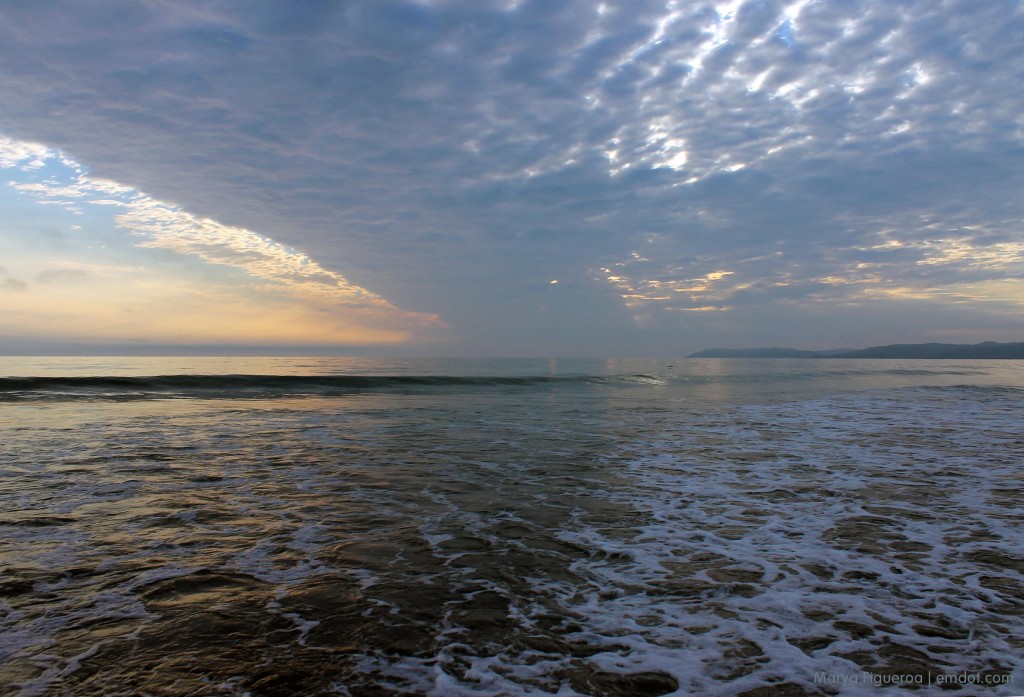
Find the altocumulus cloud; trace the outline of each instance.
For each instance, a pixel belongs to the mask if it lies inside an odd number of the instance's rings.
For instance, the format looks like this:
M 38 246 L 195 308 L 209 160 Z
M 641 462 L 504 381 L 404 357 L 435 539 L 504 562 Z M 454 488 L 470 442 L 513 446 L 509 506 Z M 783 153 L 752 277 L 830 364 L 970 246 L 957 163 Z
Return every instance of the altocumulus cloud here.
M 580 347 L 699 346 L 715 335 L 753 343 L 780 327 L 793 338 L 818 336 L 824 321 L 849 328 L 844 344 L 874 330 L 880 339 L 921 339 L 890 332 L 1019 331 L 1024 256 L 1022 188 L 1024 8 L 1016 1 L 732 0 L 728 2 L 592 2 L 551 0 L 382 2 L 201 2 L 7 4 L 0 12 L 0 131 L 66 151 L 91 167 L 97 180 L 117 181 L 151 194 L 150 202 L 132 201 L 119 218 L 154 244 L 236 266 L 282 287 L 339 292 L 353 303 L 380 305 L 385 298 L 416 313 L 440 313 L 465 343 L 485 349 L 533 336 L 555 350 Z M 44 155 L 22 144 L 17 161 L 30 166 Z M 907 330 L 902 319 L 916 302 L 923 320 Z M 36 193 L 73 202 L 70 191 Z

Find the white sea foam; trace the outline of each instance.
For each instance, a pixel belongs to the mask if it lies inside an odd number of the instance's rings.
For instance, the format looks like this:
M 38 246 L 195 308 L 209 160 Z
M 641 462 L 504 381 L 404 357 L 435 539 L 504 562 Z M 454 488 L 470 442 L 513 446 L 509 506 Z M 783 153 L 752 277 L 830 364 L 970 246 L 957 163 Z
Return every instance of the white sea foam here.
M 230 615 L 233 587 L 253 588 L 243 609 L 280 628 L 267 661 L 330 651 L 331 631 L 354 625 L 366 641 L 353 669 L 339 663 L 337 688 L 374 686 L 431 695 L 599 694 L 590 680 L 642 673 L 674 677 L 678 695 L 733 694 L 781 685 L 814 693 L 876 694 L 876 686 L 850 677 L 912 670 L 951 675 L 1008 674 L 1014 680 L 985 694 L 1012 694 L 1021 683 L 1024 535 L 1019 500 L 1023 443 L 1018 431 L 1022 391 L 987 387 L 913 388 L 769 402 L 694 400 L 684 381 L 658 377 L 659 384 L 579 384 L 531 392 L 361 397 L 357 400 L 92 404 L 89 409 L 7 405 L 44 417 L 0 424 L 13 450 L 1 452 L 0 495 L 10 508 L 0 545 L 15 583 L 0 610 L 0 666 L 20 670 L 22 695 L 76 689 L 76 679 L 107 657 L 107 641 L 128 641 L 140 628 L 159 644 L 162 597 L 184 597 L 200 612 L 207 601 Z M 200 678 L 229 694 L 244 695 L 253 676 L 239 672 Z
M 666 672 L 678 681 L 677 695 L 739 695 L 749 690 L 784 684 L 816 693 L 841 687 L 844 695 L 873 695 L 885 684 L 889 694 L 920 694 L 913 680 L 936 681 L 959 675 L 1003 674 L 989 694 L 1009 694 L 1024 681 L 1019 642 L 1024 540 L 1020 510 L 1003 495 L 1019 486 L 1021 443 L 1017 435 L 1019 394 L 977 396 L 956 389 L 911 390 L 719 409 L 680 422 L 676 414 L 646 415 L 648 436 L 624 445 L 606 461 L 629 472 L 625 486 L 593 492 L 643 513 L 639 519 L 592 524 L 583 512 L 558 538 L 591 553 L 570 565 L 583 584 L 528 577 L 537 598 L 551 598 L 581 626 L 566 638 L 605 648 L 586 659 L 596 669 L 619 674 Z M 434 695 L 581 694 L 566 684 L 543 681 L 568 659 L 513 648 L 481 656 L 475 648 L 444 645 L 430 660 L 367 658 L 363 669 L 388 676 L 409 691 Z M 551 607 L 522 598 L 516 620 L 527 629 L 535 615 Z M 1017 560 L 1017 568 L 998 566 L 1004 559 Z M 905 686 L 888 686 L 902 675 Z
M 604 554 L 576 563 L 575 570 L 593 582 L 589 593 L 565 588 L 563 603 L 588 617 L 587 626 L 617 648 L 592 659 L 603 667 L 617 671 L 664 670 L 679 679 L 681 694 L 732 694 L 785 680 L 813 690 L 816 674 L 851 676 L 903 666 L 947 674 L 993 670 L 1012 671 L 1015 684 L 1021 685 L 1019 616 L 1003 614 L 1001 604 L 1020 608 L 1024 542 L 1020 510 L 998 494 L 1019 486 L 1021 443 L 1017 435 L 1019 394 L 978 401 L 954 390 L 906 390 L 719 411 L 683 425 L 664 424 L 661 436 L 631 444 L 621 460 L 636 480 L 631 488 L 609 493 L 648 513 L 648 523 L 623 535 L 592 528 L 563 532 L 562 539 Z M 996 568 L 978 562 L 987 552 L 1017 561 L 1017 568 Z M 874 684 L 846 684 L 844 694 L 875 694 Z M 793 644 L 827 638 L 807 650 Z M 886 646 L 912 649 L 885 653 Z M 728 657 L 736 648 L 747 657 Z

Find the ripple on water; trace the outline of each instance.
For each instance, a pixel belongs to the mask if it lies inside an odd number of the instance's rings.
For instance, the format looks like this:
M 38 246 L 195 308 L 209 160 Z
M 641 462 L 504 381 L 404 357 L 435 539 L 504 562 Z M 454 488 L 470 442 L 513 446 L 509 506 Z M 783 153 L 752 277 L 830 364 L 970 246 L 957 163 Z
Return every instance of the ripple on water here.
M 33 459 L 5 473 L 0 489 L 5 505 L 0 582 L 0 683 L 22 686 L 20 694 L 252 694 L 618 695 L 713 694 L 754 696 L 835 694 L 839 688 L 815 683 L 815 676 L 963 674 L 1011 675 L 1020 685 L 1024 606 L 1024 520 L 1011 498 L 1021 479 L 1018 441 L 1013 435 L 1020 395 L 951 390 L 902 390 L 779 404 L 720 407 L 699 415 L 680 409 L 622 407 L 544 411 L 531 400 L 376 399 L 302 409 L 221 407 L 146 416 L 137 404 L 95 405 L 97 418 L 78 429 L 16 431 L 17 445 Z M 875 694 L 874 686 L 846 687 L 843 694 Z

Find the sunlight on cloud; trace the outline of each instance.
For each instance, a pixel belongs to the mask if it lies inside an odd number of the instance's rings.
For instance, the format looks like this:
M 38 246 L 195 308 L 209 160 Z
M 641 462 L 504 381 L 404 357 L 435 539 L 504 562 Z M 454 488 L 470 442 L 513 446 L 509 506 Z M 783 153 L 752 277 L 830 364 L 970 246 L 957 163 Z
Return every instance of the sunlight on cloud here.
M 698 6 L 671 1 L 650 21 L 648 33 L 623 49 L 615 62 L 601 72 L 600 86 L 589 86 L 581 94 L 585 108 L 614 126 L 613 137 L 593 146 L 605 157 L 609 176 L 639 169 L 669 169 L 681 174 L 675 186 L 692 186 L 712 176 L 769 165 L 794 151 L 814 147 L 821 153 L 859 145 L 876 146 L 886 138 L 897 139 L 899 148 L 926 138 L 930 113 L 921 109 L 922 102 L 932 104 L 944 78 L 941 67 L 923 59 L 910 61 L 903 45 L 914 40 L 915 30 L 909 14 L 882 4 L 859 15 L 812 0 L 799 0 L 781 5 L 731 0 Z M 590 45 L 614 35 L 614 29 L 596 23 L 576 50 L 583 56 Z M 827 21 L 837 19 L 839 31 L 824 31 Z M 627 99 L 622 86 L 627 80 L 632 93 Z M 665 73 L 679 76 L 673 80 L 663 79 Z M 951 103 L 950 113 L 964 109 Z M 955 118 L 967 121 L 963 112 Z
M 545 130 L 518 129 L 492 98 L 484 100 L 485 123 L 464 146 L 484 160 L 490 143 L 514 144 L 525 160 L 513 167 L 492 166 L 485 177 L 489 181 L 527 179 L 554 174 L 594 156 L 610 177 L 656 169 L 676 176 L 671 186 L 689 188 L 714 176 L 770 167 L 813 150 L 820 157 L 843 157 L 854 147 L 910 147 L 933 135 L 938 96 L 949 80 L 938 59 L 912 58 L 906 45 L 914 43 L 917 33 L 911 13 L 882 3 L 860 11 L 810 0 L 775 3 L 734 0 L 695 4 L 669 0 L 646 17 L 630 41 L 616 41 L 621 8 L 585 13 L 576 43 L 566 48 L 566 66 L 551 68 L 550 79 L 566 86 L 596 66 L 591 78 L 584 79 L 576 96 L 577 117 L 584 112 L 597 137 L 558 141 L 558 123 Z M 949 103 L 940 107 L 969 133 L 980 133 L 996 117 L 972 101 L 966 104 Z M 537 114 L 518 123 L 546 124 L 546 118 Z
M 1022 304 L 1024 297 L 1024 243 L 1012 242 L 980 244 L 966 237 L 942 239 L 901 241 L 893 239 L 860 250 L 869 252 L 880 251 L 904 251 L 920 255 L 913 265 L 925 274 L 915 281 L 907 277 L 907 272 L 883 262 L 859 262 L 849 266 L 846 273 L 820 277 L 816 280 L 824 284 L 847 287 L 851 297 L 885 298 L 923 300 L 941 300 L 954 303 L 976 302 Z M 978 280 L 956 280 L 973 276 Z M 996 274 L 1003 278 L 984 278 Z
M 23 169 L 33 170 L 41 168 L 49 158 L 53 157 L 55 153 L 45 146 L 40 144 L 13 140 L 0 134 L 0 168 L 4 169 L 19 166 Z
M 733 309 L 729 306 L 714 306 L 710 305 L 708 306 L 682 308 L 666 308 L 668 309 L 677 311 L 696 312 L 724 312 Z
M 1010 269 L 1016 266 L 1024 273 L 1024 242 L 1013 242 L 997 243 L 983 246 L 974 244 L 969 238 L 958 238 L 929 241 L 921 244 L 927 255 L 924 259 L 917 261 L 917 265 L 934 265 L 957 264 L 969 268 L 994 269 L 1001 270 Z
M 994 306 L 1012 309 L 1018 313 L 1020 307 L 1024 307 L 1024 279 L 1003 279 L 971 283 L 953 284 L 940 287 L 922 287 L 897 285 L 868 287 L 863 290 L 863 296 L 867 298 L 928 301 L 941 300 L 951 304 L 976 305 L 979 310 Z
M 598 278 L 607 282 L 617 289 L 627 308 L 633 310 L 652 305 L 668 310 L 702 311 L 728 311 L 729 306 L 708 304 L 725 296 L 727 290 L 736 290 L 737 286 L 727 289 L 720 283 L 735 272 L 722 270 L 710 272 L 698 277 L 678 279 L 669 277 L 655 278 L 645 278 L 636 273 L 626 274 L 631 267 L 638 266 L 637 271 L 647 270 L 647 275 L 655 271 L 650 260 L 634 252 L 630 260 L 600 269 Z
M 649 126 L 650 134 L 647 140 L 647 145 L 656 151 L 651 163 L 654 168 L 667 168 L 675 170 L 683 170 L 688 160 L 688 156 L 685 139 L 672 136 L 671 125 L 667 118 L 663 117 L 652 121 Z
M 783 101 L 795 110 L 821 94 L 812 75 L 763 91 L 777 71 L 774 66 L 766 66 L 757 52 L 772 50 L 765 45 L 775 42 L 792 49 L 799 18 L 809 1 L 791 3 L 754 38 L 736 39 L 739 13 L 750 9 L 742 0 L 729 0 L 698 11 L 679 2 L 669 2 L 647 36 L 629 48 L 612 67 L 603 72 L 601 81 L 608 84 L 625 74 L 647 75 L 637 80 L 644 96 L 634 106 L 633 118 L 607 109 L 607 113 L 621 124 L 601 150 L 611 177 L 639 168 L 672 170 L 687 176 L 674 185 L 693 185 L 717 173 L 732 173 L 778 155 L 782 150 L 814 140 L 790 114 L 791 126 L 765 133 L 756 141 L 743 144 L 741 152 L 726 145 L 732 139 L 701 133 L 704 121 L 677 107 L 679 100 L 731 105 L 738 99 L 757 99 L 769 113 L 779 112 Z M 590 90 L 583 95 L 588 110 L 599 111 L 606 109 L 602 90 Z M 662 73 L 669 67 L 680 70 L 682 77 L 673 83 L 660 80 Z M 584 49 L 606 35 L 592 29 L 580 49 Z M 698 40 L 677 41 L 674 35 L 698 30 Z M 657 64 L 651 63 L 650 55 L 656 51 L 662 58 Z M 723 55 L 729 60 L 724 69 L 720 64 Z M 732 107 L 730 115 L 741 110 Z
M 140 239 L 132 245 L 137 249 L 162 249 L 242 274 L 242 280 L 226 278 L 215 284 L 180 280 L 139 267 L 98 266 L 90 274 L 91 288 L 78 288 L 72 298 L 61 285 L 33 288 L 31 308 L 16 313 L 20 330 L 48 336 L 98 336 L 99 331 L 107 338 L 143 338 L 159 340 L 312 342 L 317 343 L 391 343 L 409 340 L 419 330 L 441 324 L 436 316 L 402 311 L 378 295 L 348 282 L 344 277 L 319 265 L 305 254 L 243 228 L 229 226 L 198 216 L 119 183 L 88 176 L 81 167 L 46 146 L 0 138 L 0 167 L 19 171 L 23 178 L 56 163 L 61 173 L 32 181 L 10 181 L 10 187 L 43 203 L 60 206 L 79 216 L 88 205 L 114 209 L 116 225 Z M 37 275 L 39 281 L 61 279 L 61 270 L 84 269 L 89 265 L 62 259 Z
M 324 269 L 304 254 L 242 228 L 226 226 L 210 219 L 200 219 L 174 206 L 140 195 L 128 205 L 126 211 L 116 216 L 118 224 L 144 237 L 139 247 L 165 248 L 182 254 L 194 255 L 209 263 L 225 265 L 243 270 L 254 278 L 288 292 L 326 297 L 345 304 L 369 305 L 390 309 L 395 308 L 380 296 L 348 283 L 342 276 Z
M 985 281 L 969 284 L 955 284 L 949 287 L 949 291 L 958 293 L 972 301 L 978 301 L 990 303 L 1005 303 L 1024 307 L 1024 279 L 1016 279 L 1004 279 Z
M 832 250 L 810 261 L 780 253 L 733 260 L 733 268 L 694 274 L 695 269 L 716 264 L 713 258 L 680 259 L 656 239 L 647 240 L 656 246 L 642 253 L 634 251 L 628 258 L 600 269 L 597 277 L 613 287 L 634 317 L 656 311 L 722 313 L 743 305 L 785 302 L 808 306 L 824 303 L 847 304 L 884 300 L 940 302 L 951 306 L 978 302 L 980 307 L 1015 307 L 1024 303 L 1024 241 L 980 242 L 985 236 L 995 235 L 997 230 L 965 224 L 953 227 L 961 234 L 948 237 L 951 219 L 926 214 L 918 220 L 917 240 L 910 233 L 910 221 L 895 220 L 876 234 L 876 243 Z

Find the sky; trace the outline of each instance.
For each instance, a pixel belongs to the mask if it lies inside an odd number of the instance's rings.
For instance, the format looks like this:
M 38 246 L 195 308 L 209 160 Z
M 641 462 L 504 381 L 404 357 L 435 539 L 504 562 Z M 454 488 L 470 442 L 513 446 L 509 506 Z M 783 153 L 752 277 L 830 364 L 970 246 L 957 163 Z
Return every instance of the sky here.
M 1024 341 L 1024 4 L 1018 0 L 583 1 L 579 0 L 145 0 L 130 3 L 101 0 L 7 0 L 0 13 L 0 353 L 195 352 L 353 353 L 450 356 L 676 356 L 712 346 L 860 347 L 890 343 Z

